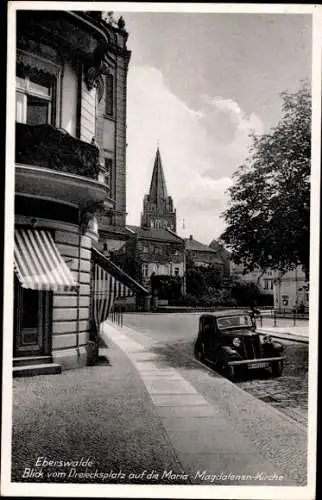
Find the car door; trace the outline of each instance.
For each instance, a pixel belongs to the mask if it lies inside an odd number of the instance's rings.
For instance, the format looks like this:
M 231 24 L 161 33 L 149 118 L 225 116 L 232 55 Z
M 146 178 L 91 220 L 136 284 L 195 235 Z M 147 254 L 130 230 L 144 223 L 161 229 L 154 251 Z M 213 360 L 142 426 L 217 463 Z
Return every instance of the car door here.
M 214 321 L 214 320 L 215 319 L 210 316 L 208 316 L 203 318 L 203 337 L 204 351 L 206 356 L 210 356 L 214 349 L 215 343 Z

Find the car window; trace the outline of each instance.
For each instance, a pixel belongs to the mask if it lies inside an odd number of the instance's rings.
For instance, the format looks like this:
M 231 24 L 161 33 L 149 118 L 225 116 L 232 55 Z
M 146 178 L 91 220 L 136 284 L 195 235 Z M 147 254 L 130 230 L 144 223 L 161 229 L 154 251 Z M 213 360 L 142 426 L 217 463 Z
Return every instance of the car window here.
M 249 315 L 239 315 L 237 316 L 229 316 L 225 317 L 217 318 L 217 325 L 220 330 L 223 330 L 231 328 L 246 327 L 251 327 L 252 323 L 251 319 Z
M 213 318 L 207 317 L 201 319 L 201 326 L 203 333 L 207 335 L 208 333 L 211 334 L 213 333 L 214 329 L 214 323 Z

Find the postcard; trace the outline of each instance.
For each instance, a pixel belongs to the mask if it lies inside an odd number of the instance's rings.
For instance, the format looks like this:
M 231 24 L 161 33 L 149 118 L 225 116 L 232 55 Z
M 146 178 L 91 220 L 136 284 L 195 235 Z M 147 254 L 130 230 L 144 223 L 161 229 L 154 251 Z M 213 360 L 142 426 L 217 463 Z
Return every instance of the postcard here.
M 33 2 L 8 2 L 5 261 L 3 333 L 2 495 L 35 497 L 308 499 L 315 498 L 317 411 L 321 101 L 321 8 L 314 5 L 185 3 Z

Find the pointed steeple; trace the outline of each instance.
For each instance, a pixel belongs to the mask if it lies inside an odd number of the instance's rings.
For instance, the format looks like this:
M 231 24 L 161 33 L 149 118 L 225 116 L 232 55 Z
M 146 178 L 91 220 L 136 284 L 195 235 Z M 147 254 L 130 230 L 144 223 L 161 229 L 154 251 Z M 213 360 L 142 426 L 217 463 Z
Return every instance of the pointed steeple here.
M 158 146 L 155 159 L 150 187 L 149 196 L 149 200 L 157 205 L 159 205 L 164 199 L 168 197 L 166 183 L 162 165 L 161 157 L 160 152 Z
M 141 215 L 141 227 L 145 228 L 158 229 L 162 230 L 169 229 L 176 232 L 176 212 L 173 206 L 173 202 L 172 197 L 168 195 L 165 178 L 162 165 L 160 151 L 158 146 L 155 158 L 152 176 L 149 193 L 144 196 L 143 203 L 143 211 Z

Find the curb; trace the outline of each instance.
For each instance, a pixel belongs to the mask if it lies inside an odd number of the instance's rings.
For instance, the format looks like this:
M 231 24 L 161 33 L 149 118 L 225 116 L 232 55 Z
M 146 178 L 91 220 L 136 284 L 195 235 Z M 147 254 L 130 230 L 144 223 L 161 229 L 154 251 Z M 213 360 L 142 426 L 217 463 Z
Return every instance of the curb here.
M 264 335 L 268 335 L 275 338 L 279 338 L 284 340 L 288 340 L 296 342 L 308 344 L 309 342 L 309 338 L 301 335 L 297 335 L 293 333 L 283 332 L 272 332 L 271 330 L 267 330 L 260 328 L 256 331 L 260 334 Z

